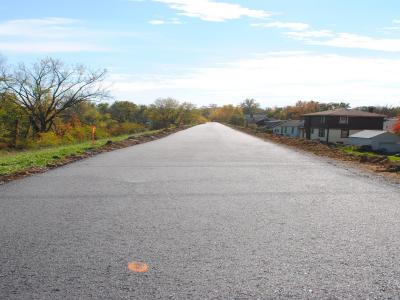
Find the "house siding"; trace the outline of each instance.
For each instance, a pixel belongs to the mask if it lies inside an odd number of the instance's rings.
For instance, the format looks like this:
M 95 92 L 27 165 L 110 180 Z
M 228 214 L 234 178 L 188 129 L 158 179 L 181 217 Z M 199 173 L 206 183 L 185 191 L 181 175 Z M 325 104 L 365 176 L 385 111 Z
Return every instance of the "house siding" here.
M 384 149 L 388 152 L 395 153 L 400 153 L 400 137 L 390 133 L 385 133 L 387 134 L 383 134 L 373 137 L 369 138 L 353 137 L 348 138 L 345 143 L 348 145 L 359 146 L 370 146 L 374 150 L 380 150 Z
M 305 134 L 304 135 L 304 130 L 305 129 L 294 126 L 278 126 L 273 129 L 274 134 L 286 136 L 291 137 L 304 138 Z
M 340 142 L 344 142 L 345 138 L 341 138 L 341 130 L 345 129 L 349 130 L 350 135 L 358 132 L 362 130 L 383 130 L 383 125 L 384 117 L 348 117 L 348 123 L 344 124 L 340 123 L 340 116 L 329 116 L 323 116 L 323 118 L 320 116 L 305 116 L 305 127 L 306 135 L 307 139 L 317 139 L 326 142 L 327 140 L 328 130 L 329 128 L 329 137 L 328 141 L 333 143 Z M 319 137 L 319 129 L 324 129 L 325 135 L 324 137 Z M 311 132 L 314 128 L 314 133 Z
M 285 136 L 289 137 L 300 138 L 304 138 L 304 122 L 301 120 L 288 120 L 279 125 L 275 127 L 274 128 L 273 133 L 276 134 Z

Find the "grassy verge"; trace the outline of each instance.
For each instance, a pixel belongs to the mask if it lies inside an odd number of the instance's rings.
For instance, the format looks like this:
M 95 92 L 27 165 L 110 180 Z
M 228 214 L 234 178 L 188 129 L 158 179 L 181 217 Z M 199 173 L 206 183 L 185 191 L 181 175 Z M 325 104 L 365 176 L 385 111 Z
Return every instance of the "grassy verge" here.
M 344 146 L 346 147 L 342 147 L 341 150 L 346 153 L 357 156 L 364 156 L 375 157 L 382 156 L 378 154 L 373 152 L 365 152 L 357 151 L 355 147 L 349 146 Z M 400 157 L 394 156 L 387 156 L 390 161 L 395 162 L 400 162 Z
M 158 131 L 146 131 L 146 132 L 130 135 L 125 135 L 97 140 L 96 140 L 94 145 L 90 142 L 46 148 L 34 150 L 30 150 L 6 152 L 4 151 L 0 152 L 0 176 L 9 175 L 29 168 L 38 167 L 45 167 L 48 165 L 64 159 L 69 156 L 82 154 L 89 150 L 99 148 L 105 145 L 107 141 L 112 140 L 110 141 L 117 142 L 122 141 L 130 137 L 151 135 L 160 132 Z

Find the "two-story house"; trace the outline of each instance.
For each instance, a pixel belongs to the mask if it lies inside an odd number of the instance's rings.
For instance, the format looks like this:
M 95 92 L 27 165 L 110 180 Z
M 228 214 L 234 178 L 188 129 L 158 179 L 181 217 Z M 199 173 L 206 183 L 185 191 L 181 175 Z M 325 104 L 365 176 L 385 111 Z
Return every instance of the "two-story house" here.
M 316 139 L 328 143 L 343 143 L 349 136 L 362 130 L 382 130 L 385 116 L 379 114 L 353 109 L 338 109 L 336 110 L 332 110 L 307 114 L 303 115 L 305 122 L 305 128 L 306 138 L 312 140 Z

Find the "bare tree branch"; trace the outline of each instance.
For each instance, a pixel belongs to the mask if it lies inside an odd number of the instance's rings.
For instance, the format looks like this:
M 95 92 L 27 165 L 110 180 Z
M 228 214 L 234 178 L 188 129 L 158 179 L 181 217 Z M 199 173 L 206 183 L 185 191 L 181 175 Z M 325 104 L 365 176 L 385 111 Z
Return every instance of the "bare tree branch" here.
M 10 73 L 0 64 L 0 84 L 4 90 L 15 94 L 17 102 L 29 113 L 33 128 L 39 132 L 45 132 L 51 129 L 54 119 L 63 111 L 84 101 L 91 101 L 100 100 L 108 96 L 107 91 L 101 86 L 106 76 L 106 70 L 95 71 L 91 71 L 81 65 L 75 66 L 66 66 L 61 61 L 50 58 L 45 58 L 29 67 L 23 64 L 21 64 Z

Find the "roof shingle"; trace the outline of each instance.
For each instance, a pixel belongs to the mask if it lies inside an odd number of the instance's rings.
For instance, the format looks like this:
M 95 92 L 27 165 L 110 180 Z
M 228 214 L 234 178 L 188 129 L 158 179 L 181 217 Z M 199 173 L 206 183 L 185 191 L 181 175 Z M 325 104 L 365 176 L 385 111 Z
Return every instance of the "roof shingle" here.
M 380 114 L 372 113 L 365 111 L 353 109 L 337 109 L 335 110 L 331 110 L 313 113 L 305 114 L 302 116 L 339 116 L 360 117 L 373 117 L 371 118 L 380 117 L 384 117 L 386 116 Z

